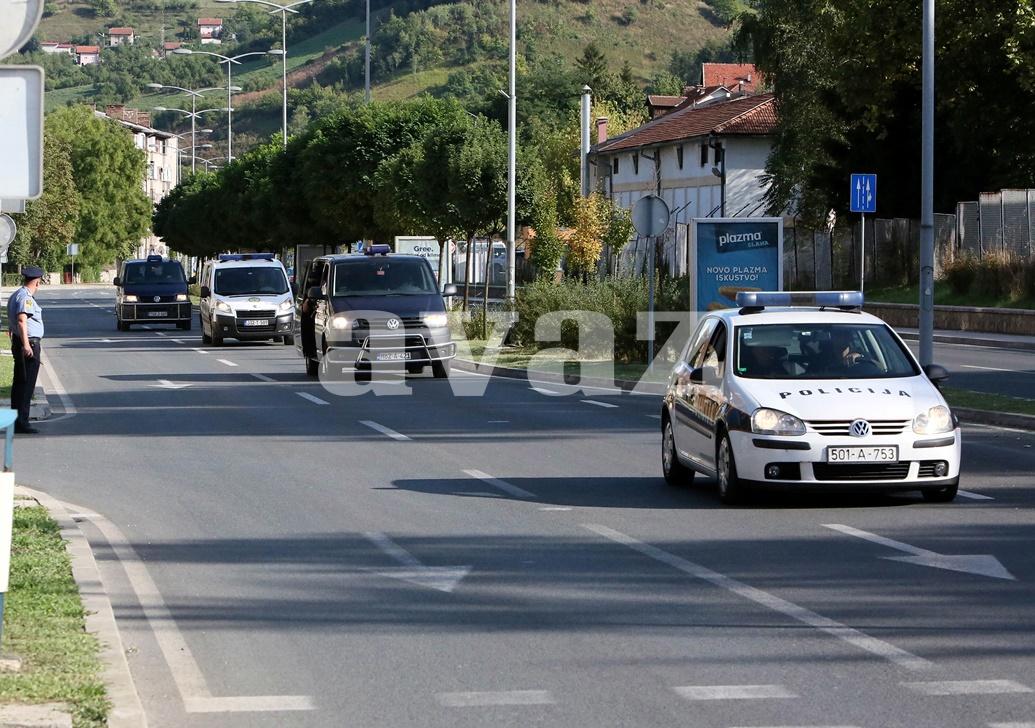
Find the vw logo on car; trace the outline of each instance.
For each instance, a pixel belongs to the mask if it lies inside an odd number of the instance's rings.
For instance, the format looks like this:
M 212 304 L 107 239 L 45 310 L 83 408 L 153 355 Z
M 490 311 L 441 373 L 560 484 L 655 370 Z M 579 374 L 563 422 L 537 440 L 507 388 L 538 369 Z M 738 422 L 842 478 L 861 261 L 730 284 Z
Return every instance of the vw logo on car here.
M 866 420 L 858 419 L 851 423 L 850 428 L 850 434 L 854 437 L 861 438 L 869 436 L 871 432 L 871 426 Z
M 400 325 L 400 320 L 396 318 L 391 318 L 386 321 L 386 326 L 389 330 L 393 330 L 393 331 L 398 329 Z

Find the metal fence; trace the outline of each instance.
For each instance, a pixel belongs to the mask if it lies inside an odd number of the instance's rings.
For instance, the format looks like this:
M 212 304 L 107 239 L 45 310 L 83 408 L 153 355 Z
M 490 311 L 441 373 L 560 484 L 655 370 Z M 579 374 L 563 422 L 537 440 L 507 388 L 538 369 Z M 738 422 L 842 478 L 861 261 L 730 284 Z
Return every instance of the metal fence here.
M 977 202 L 961 202 L 957 207 L 959 251 L 978 256 L 994 252 L 1005 252 L 1027 257 L 1035 254 L 1035 189 L 1008 189 L 997 192 L 981 193 Z

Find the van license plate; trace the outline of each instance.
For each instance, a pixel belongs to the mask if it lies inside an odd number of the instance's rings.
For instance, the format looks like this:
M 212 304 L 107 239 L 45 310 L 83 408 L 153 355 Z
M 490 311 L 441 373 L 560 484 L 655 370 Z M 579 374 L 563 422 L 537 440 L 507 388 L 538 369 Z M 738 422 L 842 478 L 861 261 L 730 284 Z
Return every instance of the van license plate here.
M 150 311 L 147 313 L 148 317 L 168 317 L 168 311 Z
M 377 361 L 404 361 L 411 360 L 412 352 L 388 352 L 376 354 L 375 359 Z
M 827 463 L 845 463 L 898 462 L 898 446 L 884 446 L 882 447 L 829 447 L 827 451 Z
M 253 319 L 243 321 L 243 325 L 246 327 L 253 327 L 268 326 L 271 322 L 267 319 Z

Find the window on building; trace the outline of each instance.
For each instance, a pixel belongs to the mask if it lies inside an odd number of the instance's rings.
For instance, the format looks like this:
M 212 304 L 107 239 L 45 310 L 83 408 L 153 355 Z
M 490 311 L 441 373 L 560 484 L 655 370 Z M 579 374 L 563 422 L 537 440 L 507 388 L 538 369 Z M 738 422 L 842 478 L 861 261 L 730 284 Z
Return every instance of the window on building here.
M 705 143 L 700 144 L 700 164 L 702 168 L 708 166 L 709 156 L 709 146 Z
M 632 156 L 632 159 L 634 175 L 638 175 L 639 171 L 639 154 L 635 152 Z
M 613 169 L 613 174 L 618 174 L 620 170 L 619 158 L 617 156 L 612 159 Z
M 153 180 L 156 179 L 156 170 L 154 162 L 148 162 L 148 178 Z
M 682 170 L 684 167 L 684 149 L 683 145 L 679 145 L 676 149 L 676 153 L 678 169 Z

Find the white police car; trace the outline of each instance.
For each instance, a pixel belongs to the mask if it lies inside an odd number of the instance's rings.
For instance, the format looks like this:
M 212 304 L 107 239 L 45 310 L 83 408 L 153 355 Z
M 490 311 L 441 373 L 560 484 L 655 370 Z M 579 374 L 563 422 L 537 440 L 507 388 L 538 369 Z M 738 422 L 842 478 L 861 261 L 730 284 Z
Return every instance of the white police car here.
M 927 501 L 948 502 L 956 497 L 959 481 L 961 438 L 957 422 L 935 385 L 949 376 L 937 364 L 922 369 L 896 333 L 880 319 L 862 312 L 863 294 L 855 292 L 784 293 L 778 292 L 741 293 L 736 297 L 739 308 L 711 312 L 703 317 L 672 373 L 662 408 L 662 459 L 664 478 L 671 484 L 691 483 L 696 472 L 717 478 L 721 501 L 731 503 L 741 500 L 752 488 L 919 490 Z

